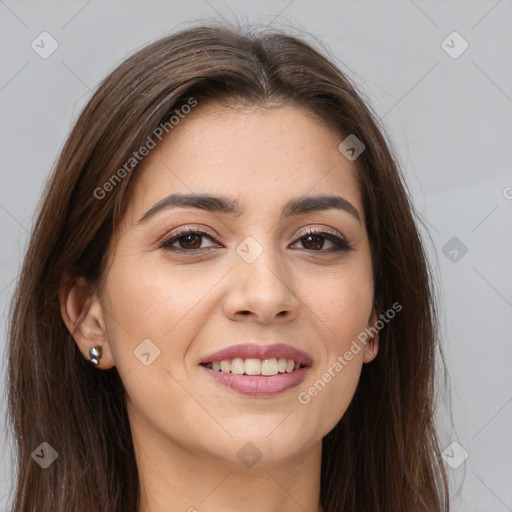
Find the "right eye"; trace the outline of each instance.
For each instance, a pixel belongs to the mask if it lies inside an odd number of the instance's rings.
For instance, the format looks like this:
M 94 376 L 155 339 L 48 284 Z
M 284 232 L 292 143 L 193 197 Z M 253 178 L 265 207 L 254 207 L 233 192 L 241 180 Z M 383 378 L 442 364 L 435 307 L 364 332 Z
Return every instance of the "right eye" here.
M 215 239 L 210 235 L 202 231 L 197 231 L 187 228 L 173 233 L 171 236 L 167 238 L 160 244 L 160 248 L 164 248 L 166 250 L 174 252 L 194 252 L 206 247 L 201 247 L 202 238 L 206 238 L 215 243 Z M 211 245 L 207 247 L 212 247 L 216 245 Z M 177 243 L 179 247 L 174 246 Z

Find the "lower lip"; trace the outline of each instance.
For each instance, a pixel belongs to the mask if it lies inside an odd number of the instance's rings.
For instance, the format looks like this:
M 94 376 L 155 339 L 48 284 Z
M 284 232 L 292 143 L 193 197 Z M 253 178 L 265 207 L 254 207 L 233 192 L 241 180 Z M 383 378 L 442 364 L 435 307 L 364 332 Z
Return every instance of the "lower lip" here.
M 308 367 L 304 367 L 290 373 L 283 373 L 272 376 L 260 376 L 240 375 L 220 372 L 201 366 L 214 379 L 220 384 L 237 392 L 244 395 L 257 396 L 274 396 L 284 392 L 300 384 L 305 378 Z

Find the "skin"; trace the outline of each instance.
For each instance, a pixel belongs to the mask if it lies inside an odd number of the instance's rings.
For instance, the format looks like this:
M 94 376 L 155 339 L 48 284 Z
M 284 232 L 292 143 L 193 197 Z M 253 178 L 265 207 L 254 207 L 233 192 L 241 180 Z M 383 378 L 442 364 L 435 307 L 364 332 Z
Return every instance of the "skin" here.
M 62 316 L 86 359 L 90 348 L 101 344 L 103 352 L 98 371 L 116 366 L 126 388 L 126 399 L 141 482 L 142 501 L 138 512 L 189 511 L 318 511 L 320 492 L 321 440 L 343 416 L 353 397 L 363 364 L 371 362 L 378 352 L 378 334 L 306 405 L 298 402 L 298 393 L 311 387 L 349 347 L 358 334 L 375 323 L 371 255 L 355 168 L 338 150 L 341 137 L 301 109 L 289 106 L 272 109 L 249 107 L 235 110 L 216 103 L 196 106 L 144 159 L 132 185 L 129 204 L 112 242 L 109 263 L 99 288 L 80 277 L 61 291 Z M 217 384 L 198 364 L 206 354 L 249 340 L 287 343 L 309 353 L 314 363 L 302 385 L 273 397 L 248 397 Z M 153 206 L 169 194 L 199 192 L 232 197 L 246 204 L 246 210 L 239 216 L 190 208 L 177 208 L 161 211 L 141 224 L 136 223 Z M 343 210 L 331 209 L 280 219 L 281 207 L 291 198 L 321 194 L 338 195 L 352 203 L 362 222 Z M 183 225 L 215 236 L 173 243 L 181 253 L 158 247 L 161 240 Z M 303 233 L 306 228 L 337 233 L 351 244 L 353 251 L 330 252 L 335 245 L 325 237 L 308 242 Z M 134 356 L 134 350 L 147 338 L 161 351 L 148 367 Z M 260 257 L 248 264 L 235 250 L 250 235 L 262 249 Z M 261 458 L 252 468 L 242 464 L 236 453 L 249 442 L 261 453 Z M 189 247 L 201 247 L 194 255 L 183 251 Z

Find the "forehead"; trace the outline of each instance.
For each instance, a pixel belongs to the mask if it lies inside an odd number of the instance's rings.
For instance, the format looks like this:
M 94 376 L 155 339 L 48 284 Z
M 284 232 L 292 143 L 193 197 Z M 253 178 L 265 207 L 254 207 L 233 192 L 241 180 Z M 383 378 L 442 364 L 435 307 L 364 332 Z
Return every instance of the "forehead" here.
M 144 158 L 137 170 L 137 178 L 134 184 L 132 207 L 137 211 L 173 192 L 205 194 L 212 193 L 237 199 L 245 213 L 253 208 L 267 211 L 275 207 L 281 207 L 289 198 L 323 194 L 339 194 L 352 203 L 362 213 L 358 180 L 355 167 L 337 148 L 343 137 L 303 109 L 292 106 L 273 108 L 248 107 L 238 108 L 212 103 L 198 106 L 175 124 L 170 132 Z

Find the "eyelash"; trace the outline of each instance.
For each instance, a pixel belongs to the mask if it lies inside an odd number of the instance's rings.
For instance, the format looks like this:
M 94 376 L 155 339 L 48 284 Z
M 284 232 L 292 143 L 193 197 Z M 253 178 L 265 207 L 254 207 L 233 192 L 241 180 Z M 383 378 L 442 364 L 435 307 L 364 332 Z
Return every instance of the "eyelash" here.
M 303 249 L 305 250 L 320 253 L 329 253 L 348 252 L 354 250 L 352 246 L 345 240 L 329 232 L 311 229 L 307 229 L 297 240 L 297 242 L 310 236 L 322 237 L 332 242 L 336 247 L 328 250 Z M 198 230 L 194 230 L 190 228 L 184 228 L 175 232 L 171 236 L 164 239 L 158 247 L 171 252 L 192 253 L 196 253 L 203 250 L 201 249 L 185 249 L 173 247 L 171 246 L 179 240 L 189 235 L 197 235 L 208 238 L 212 243 L 217 241 L 209 234 L 203 231 Z

